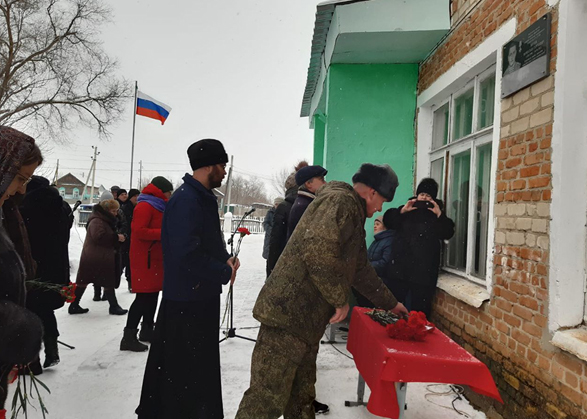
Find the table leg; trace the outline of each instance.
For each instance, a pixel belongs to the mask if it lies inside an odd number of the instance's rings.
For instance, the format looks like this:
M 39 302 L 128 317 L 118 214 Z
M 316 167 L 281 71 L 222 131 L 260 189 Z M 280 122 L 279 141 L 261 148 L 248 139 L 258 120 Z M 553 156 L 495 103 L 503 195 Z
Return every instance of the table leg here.
M 365 382 L 362 376 L 359 373 L 357 388 L 357 401 L 345 401 L 345 406 L 349 407 L 362 406 L 367 404 L 364 400 L 365 386 Z
M 398 419 L 405 419 L 406 402 L 407 390 L 407 383 L 396 382 L 395 385 L 397 398 L 399 409 L 399 415 Z

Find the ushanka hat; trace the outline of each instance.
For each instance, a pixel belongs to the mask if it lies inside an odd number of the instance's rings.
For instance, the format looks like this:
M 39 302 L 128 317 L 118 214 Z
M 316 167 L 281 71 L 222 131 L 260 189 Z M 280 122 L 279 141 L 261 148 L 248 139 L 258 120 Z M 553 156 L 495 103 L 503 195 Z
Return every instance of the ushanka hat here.
M 23 165 L 24 161 L 34 148 L 35 142 L 33 138 L 21 132 L 9 127 L 4 126 L 0 126 L 0 197 L 4 195 L 17 173 Z
M 368 163 L 364 163 L 352 178 L 352 183 L 362 183 L 372 188 L 385 198 L 387 202 L 392 201 L 397 187 L 399 186 L 399 183 L 397 175 L 389 165 L 376 165 Z
M 196 170 L 202 167 L 225 163 L 228 163 L 228 157 L 222 144 L 220 141 L 213 139 L 204 139 L 194 143 L 188 148 L 187 152 L 192 170 Z
M 420 181 L 420 182 L 417 188 L 416 195 L 418 195 L 421 193 L 425 193 L 429 194 L 432 198 L 436 198 L 438 193 L 438 183 L 432 178 L 425 178 Z

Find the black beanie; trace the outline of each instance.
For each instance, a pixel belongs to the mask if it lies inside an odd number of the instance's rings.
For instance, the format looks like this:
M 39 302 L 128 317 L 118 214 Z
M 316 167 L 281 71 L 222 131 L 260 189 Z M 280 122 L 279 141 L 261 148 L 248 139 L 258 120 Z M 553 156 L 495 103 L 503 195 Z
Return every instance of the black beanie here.
M 119 188 L 121 189 L 118 189 L 117 194 L 119 196 L 125 193 L 129 194 L 128 193 L 127 190 L 123 188 Z
M 352 183 L 362 183 L 372 188 L 385 198 L 387 202 L 392 202 L 396 189 L 399 185 L 398 177 L 391 167 L 387 164 L 383 165 L 375 165 L 368 163 L 364 163 L 352 178 Z
M 170 181 L 165 178 L 161 176 L 156 176 L 158 177 L 153 178 L 151 182 L 151 184 L 152 184 L 158 188 L 164 193 L 173 191 L 173 186 Z
M 213 139 L 204 139 L 194 143 L 188 148 L 187 152 L 192 170 L 196 170 L 202 167 L 225 163 L 228 163 L 228 157 L 222 144 L 220 141 Z
M 128 197 L 129 201 L 132 197 L 139 195 L 140 195 L 140 191 L 137 189 L 130 189 L 128 192 Z
M 421 193 L 425 193 L 429 194 L 432 198 L 436 198 L 438 193 L 438 185 L 436 181 L 432 178 L 425 178 L 420 181 L 420 182 L 417 188 L 416 195 L 418 195 Z

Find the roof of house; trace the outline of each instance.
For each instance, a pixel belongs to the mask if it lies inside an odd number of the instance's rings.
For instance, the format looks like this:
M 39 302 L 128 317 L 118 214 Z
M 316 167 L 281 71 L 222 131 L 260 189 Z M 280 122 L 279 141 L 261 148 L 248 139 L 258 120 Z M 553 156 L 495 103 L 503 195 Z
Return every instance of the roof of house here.
M 74 175 L 71 173 L 67 173 L 67 174 L 63 176 L 56 180 L 55 184 L 58 186 L 75 186 L 84 185 L 84 182 L 79 179 Z

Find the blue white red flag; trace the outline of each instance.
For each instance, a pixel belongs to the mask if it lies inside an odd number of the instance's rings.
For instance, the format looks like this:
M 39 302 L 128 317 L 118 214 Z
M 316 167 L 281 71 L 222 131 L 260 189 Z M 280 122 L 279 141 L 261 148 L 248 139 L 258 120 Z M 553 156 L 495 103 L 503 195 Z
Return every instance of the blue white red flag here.
M 171 110 L 171 107 L 161 102 L 156 100 L 149 96 L 137 90 L 137 95 L 136 114 L 150 118 L 160 120 L 162 125 L 163 125 L 167 118 Z

